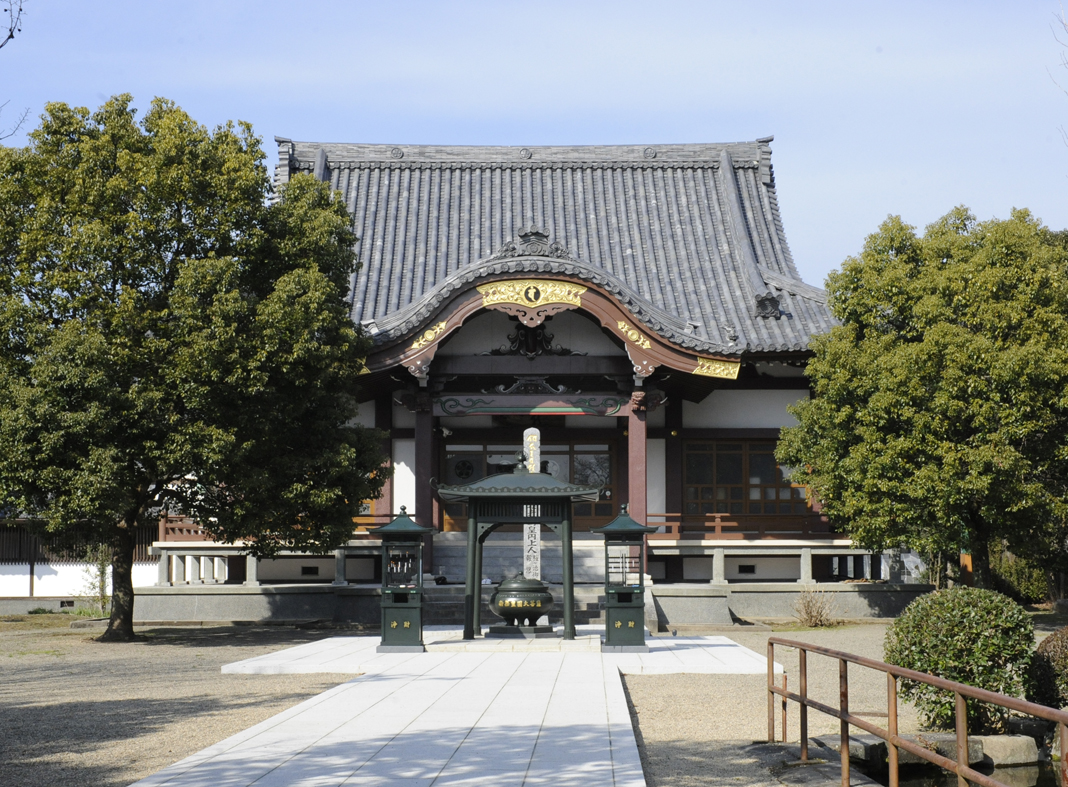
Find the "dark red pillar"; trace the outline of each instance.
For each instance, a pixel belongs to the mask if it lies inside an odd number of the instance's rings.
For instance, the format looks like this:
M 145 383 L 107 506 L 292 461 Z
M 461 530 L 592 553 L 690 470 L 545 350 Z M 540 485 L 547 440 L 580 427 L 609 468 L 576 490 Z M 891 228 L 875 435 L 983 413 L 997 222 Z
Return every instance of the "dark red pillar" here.
M 646 468 L 647 462 L 646 449 L 647 445 L 646 434 L 646 411 L 632 407 L 628 423 L 628 499 L 630 516 L 636 521 L 644 525 L 647 521 Z

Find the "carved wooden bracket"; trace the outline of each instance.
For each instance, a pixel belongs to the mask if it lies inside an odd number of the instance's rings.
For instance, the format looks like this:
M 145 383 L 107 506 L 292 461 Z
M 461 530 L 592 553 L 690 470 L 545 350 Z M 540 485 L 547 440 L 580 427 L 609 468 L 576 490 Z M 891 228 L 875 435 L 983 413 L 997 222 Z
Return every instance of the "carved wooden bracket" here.
M 402 391 L 397 394 L 394 401 L 414 413 L 427 413 L 432 411 L 432 399 L 430 393 L 421 390 L 416 392 L 412 391 Z
M 666 395 L 661 391 L 657 390 L 643 391 L 639 390 L 632 393 L 630 401 L 632 409 L 639 412 L 651 413 L 667 402 Z

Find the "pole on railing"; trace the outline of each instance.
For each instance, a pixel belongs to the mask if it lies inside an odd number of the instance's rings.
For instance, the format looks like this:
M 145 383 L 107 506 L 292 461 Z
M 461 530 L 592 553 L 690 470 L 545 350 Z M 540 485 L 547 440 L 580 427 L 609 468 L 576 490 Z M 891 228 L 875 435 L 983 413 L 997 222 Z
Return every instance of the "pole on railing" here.
M 967 708 L 966 699 L 958 692 L 954 692 L 955 704 L 957 767 L 969 765 L 967 726 Z M 968 782 L 958 771 L 957 776 L 958 787 L 968 787 Z
M 785 693 L 787 690 L 787 675 L 784 669 L 782 687 L 784 693 L 782 697 L 781 707 L 782 713 L 782 739 L 783 743 L 788 742 L 787 713 L 787 709 L 788 699 Z
M 808 762 L 808 754 L 807 683 L 807 651 L 802 648 L 799 652 L 799 673 L 801 701 L 799 711 L 800 742 L 801 762 Z
M 1068 725 L 1062 722 L 1058 723 L 1058 730 L 1060 745 L 1060 785 L 1068 785 L 1068 754 Z
M 775 743 L 774 716 L 774 695 L 772 688 L 774 685 L 774 644 L 769 641 L 767 648 L 768 702 L 768 743 Z
M 845 659 L 839 659 L 840 687 L 840 711 L 843 717 L 840 723 L 841 787 L 849 787 L 850 783 L 849 729 L 849 724 L 844 718 L 848 713 L 848 664 Z
M 895 676 L 888 671 L 887 675 L 888 725 L 888 733 L 891 738 L 897 736 L 898 732 L 897 680 Z M 889 787 L 899 787 L 898 777 L 899 761 L 899 753 L 898 748 L 894 743 L 887 741 L 888 753 Z

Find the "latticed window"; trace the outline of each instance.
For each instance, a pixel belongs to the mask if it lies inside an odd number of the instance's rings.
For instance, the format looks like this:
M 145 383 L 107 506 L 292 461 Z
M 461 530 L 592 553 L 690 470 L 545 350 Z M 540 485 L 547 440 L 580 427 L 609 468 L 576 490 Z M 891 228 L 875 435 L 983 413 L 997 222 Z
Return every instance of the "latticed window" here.
M 542 444 L 541 449 L 541 471 L 567 483 L 603 487 L 598 501 L 573 503 L 573 525 L 577 531 L 606 524 L 616 515 L 614 443 L 602 443 L 580 443 Z M 517 444 L 449 444 L 445 446 L 443 479 L 445 484 L 469 484 L 494 473 L 511 472 L 521 445 Z M 466 526 L 467 505 L 461 502 L 454 502 L 444 505 L 445 529 L 455 529 Z
M 803 515 L 809 512 L 805 486 L 789 483 L 774 456 L 775 442 L 739 441 L 691 441 L 685 447 L 684 490 L 684 514 L 775 515 Z

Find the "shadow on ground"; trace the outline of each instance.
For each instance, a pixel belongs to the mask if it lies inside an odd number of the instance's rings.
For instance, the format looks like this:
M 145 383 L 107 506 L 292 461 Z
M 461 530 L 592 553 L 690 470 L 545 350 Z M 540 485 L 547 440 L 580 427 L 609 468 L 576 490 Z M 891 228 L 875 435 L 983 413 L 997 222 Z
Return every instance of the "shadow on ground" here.
M 0 784 L 126 784 L 131 762 L 126 757 L 110 766 L 101 764 L 70 766 L 67 760 L 96 751 L 106 744 L 121 743 L 131 758 L 138 752 L 137 739 L 154 734 L 175 723 L 190 719 L 209 721 L 212 716 L 254 707 L 261 701 L 258 697 L 221 698 L 205 694 L 168 699 L 119 699 L 111 701 L 80 701 L 39 704 L 0 701 L 3 735 L 0 739 Z M 305 700 L 309 696 L 305 693 L 276 694 L 271 701 L 289 705 Z M 32 779 L 23 778 L 29 770 L 34 771 Z
M 144 781 L 146 785 L 174 782 L 178 784 L 279 786 L 284 785 L 372 785 L 401 784 L 407 787 L 429 787 L 434 782 L 455 787 L 465 785 L 581 787 L 634 783 L 639 763 L 609 747 L 602 728 L 579 725 L 552 728 L 549 732 L 537 725 L 502 725 L 480 728 L 437 726 L 432 729 L 407 729 L 394 735 L 386 733 L 364 737 L 363 730 L 342 728 L 318 740 L 301 738 L 299 732 L 273 744 L 270 730 L 227 752 L 221 745 L 206 752 L 211 757 L 192 758 Z

